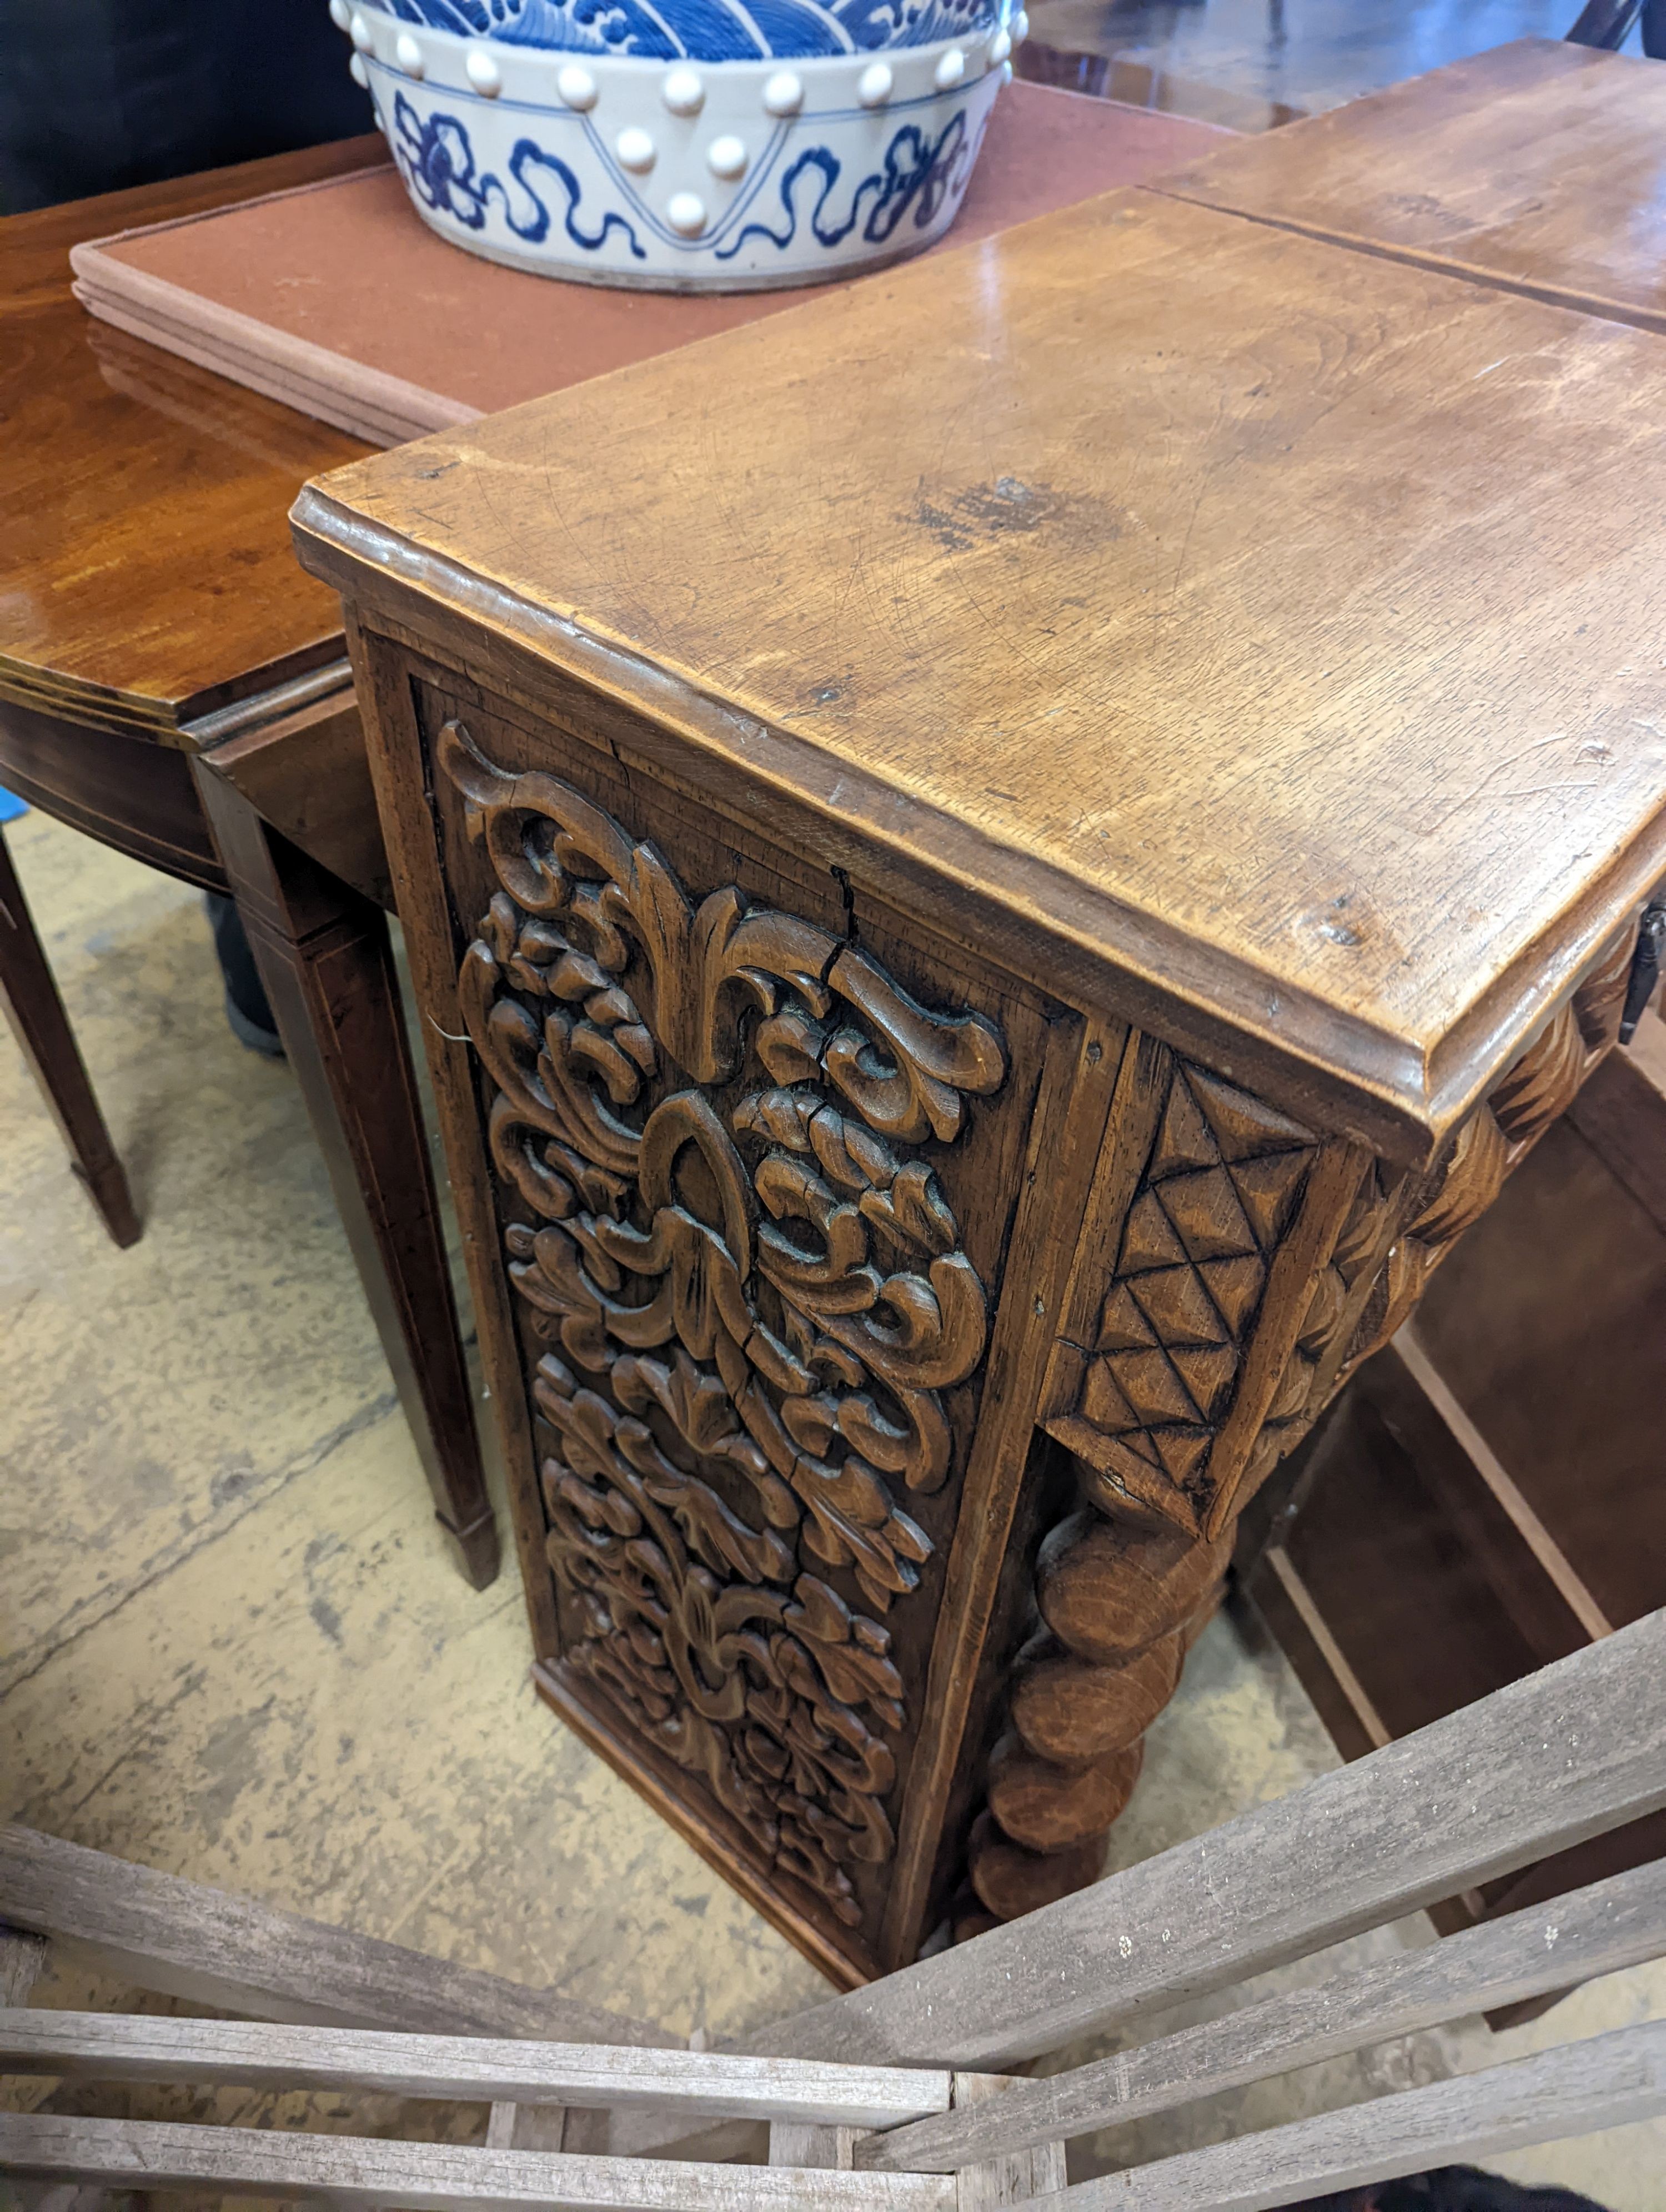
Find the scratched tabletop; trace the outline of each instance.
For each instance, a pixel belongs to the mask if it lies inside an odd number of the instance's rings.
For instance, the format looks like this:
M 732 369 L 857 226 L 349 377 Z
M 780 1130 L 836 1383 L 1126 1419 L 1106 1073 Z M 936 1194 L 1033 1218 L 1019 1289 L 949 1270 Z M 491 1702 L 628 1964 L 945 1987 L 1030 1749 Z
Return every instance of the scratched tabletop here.
M 715 763 L 878 838 L 913 871 L 926 915 L 996 907 L 1035 976 L 1104 975 L 1160 993 L 1230 1067 L 1291 1058 L 1345 1095 L 1362 1134 L 1411 1143 L 1449 1127 L 1665 866 L 1666 347 L 1653 332 L 1145 189 L 1107 196 L 605 380 L 339 471 L 302 500 L 306 526 L 688 732 Z

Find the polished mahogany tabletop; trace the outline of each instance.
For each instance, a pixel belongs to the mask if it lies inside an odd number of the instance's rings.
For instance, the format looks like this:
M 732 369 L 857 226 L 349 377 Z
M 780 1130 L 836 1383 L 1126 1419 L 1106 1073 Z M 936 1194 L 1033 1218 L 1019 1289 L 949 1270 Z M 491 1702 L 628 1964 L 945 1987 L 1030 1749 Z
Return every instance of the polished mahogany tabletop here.
M 295 566 L 283 516 L 307 477 L 368 450 L 346 434 L 167 357 L 92 320 L 71 296 L 69 248 L 77 241 L 309 181 L 386 158 L 381 138 L 373 136 L 0 220 L 0 507 L 8 520 L 0 550 L 0 699 L 101 726 L 178 744 L 182 724 L 342 658 L 341 623 L 334 596 Z

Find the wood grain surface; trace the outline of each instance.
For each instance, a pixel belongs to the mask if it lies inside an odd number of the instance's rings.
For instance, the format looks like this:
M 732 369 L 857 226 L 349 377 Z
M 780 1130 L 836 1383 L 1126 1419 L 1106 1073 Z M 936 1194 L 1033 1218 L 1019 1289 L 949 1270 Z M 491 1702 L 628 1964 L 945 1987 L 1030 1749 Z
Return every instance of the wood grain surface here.
M 192 2125 L 0 2114 L 0 2170 L 43 2179 L 95 2178 L 112 2186 L 151 2189 L 199 2187 L 271 2197 L 323 2197 L 333 2205 L 374 2208 L 392 2204 L 439 2212 L 506 2212 L 521 2206 L 544 2212 L 954 2212 L 954 2184 L 943 2177 L 858 2175 L 853 2172 L 623 2160 Z
M 1004 2146 L 980 2160 L 963 2163 L 958 2174 L 957 2212 L 995 2212 L 995 2209 L 1016 2204 L 1065 2188 L 1067 2175 L 1063 2142 L 1057 2140 L 1012 2148 Z M 1000 2105 L 1003 2094 L 1017 2085 L 994 2076 L 958 2074 L 954 2076 L 954 2101 L 957 2111 Z
M 0 2059 L 9 2071 L 105 2080 L 240 2083 L 264 2087 L 337 2089 L 357 2084 L 406 2097 L 593 2107 L 675 2106 L 686 2113 L 765 2118 L 823 2130 L 890 2127 L 949 2108 L 952 2079 L 946 2071 L 838 2065 L 684 2050 L 432 2035 L 325 2027 L 13 2008 L 0 2011 Z
M 357 139 L 0 221 L 0 500 L 8 520 L 0 557 L 0 700 L 173 743 L 181 723 L 341 656 L 340 618 L 329 594 L 296 568 L 283 526 L 283 508 L 306 477 L 363 451 L 358 442 L 271 402 L 188 371 L 170 376 L 163 356 L 98 330 L 70 295 L 70 246 L 131 224 L 181 216 L 386 158 L 380 137 Z M 161 397 L 143 386 L 146 359 L 165 362 Z
M 930 921 L 976 898 L 990 945 L 1060 990 L 1107 995 L 1242 1080 L 1277 1061 L 1327 1085 L 1326 1113 L 1381 1147 L 1422 1153 L 1529 1036 L 1546 997 L 1596 952 L 1666 859 L 1666 736 L 1660 672 L 1636 644 L 1666 611 L 1656 454 L 1666 363 L 1650 336 L 1147 193 L 1114 194 L 778 319 L 339 472 L 296 510 L 309 562 L 372 601 L 401 584 L 677 728 L 694 775 L 759 815 L 786 793 L 865 850 L 863 872 L 908 871 L 907 905 Z
M 854 2143 L 860 2130 L 836 2125 L 807 2125 L 789 2121 L 772 2121 L 768 2130 L 768 2166 L 848 2171 L 852 2168 Z
M 1642 1963 L 1666 1952 L 1666 1866 L 1650 1865 L 1439 1942 L 1430 1943 L 1311 1986 L 1265 1996 L 1225 2014 L 1061 2074 L 1015 2083 L 1000 2108 L 960 2109 L 899 2127 L 864 2143 L 857 2163 L 885 2171 L 938 2170 L 1167 2111 L 1336 2055 Z
M 1666 121 L 1666 76 L 1651 62 L 1550 40 L 1526 39 L 1454 64 L 1261 138 L 1250 138 L 1162 179 L 1159 190 L 1262 221 L 1352 244 L 1659 331 L 1666 328 L 1666 219 L 1660 189 Z
M 1652 2021 L 1499 2066 L 1176 2155 L 1158 2163 L 1097 2179 L 1036 2202 L 1036 2212 L 1258 2212 L 1456 2162 L 1487 2159 L 1512 2149 L 1597 2131 L 1655 2117 L 1666 2109 L 1666 2022 Z
M 7 2007 L 26 2007 L 34 1984 L 46 1963 L 48 1947 L 45 1938 L 0 1924 L 0 2003 Z
M 662 2046 L 681 2041 L 654 2026 L 575 2003 L 542 1990 L 213 1889 L 15 1825 L 0 1827 L 0 1919 L 91 1957 L 126 1984 L 269 2019 L 436 2033 L 506 2034 Z

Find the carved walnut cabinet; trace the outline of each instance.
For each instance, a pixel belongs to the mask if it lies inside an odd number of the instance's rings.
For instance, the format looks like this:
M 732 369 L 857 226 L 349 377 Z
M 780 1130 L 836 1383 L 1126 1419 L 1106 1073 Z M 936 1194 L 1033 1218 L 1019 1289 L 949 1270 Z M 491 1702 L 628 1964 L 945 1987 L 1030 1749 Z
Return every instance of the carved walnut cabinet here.
M 1640 906 L 1666 861 L 1666 567 L 1657 449 L 1666 366 L 1652 336 L 1146 192 L 1120 193 L 565 394 L 339 471 L 296 509 L 303 558 L 343 591 L 506 1451 L 544 1695 L 837 1979 L 860 1978 L 1092 1880 L 1192 1632 L 1214 1601 L 1239 1510 L 1614 1040 Z

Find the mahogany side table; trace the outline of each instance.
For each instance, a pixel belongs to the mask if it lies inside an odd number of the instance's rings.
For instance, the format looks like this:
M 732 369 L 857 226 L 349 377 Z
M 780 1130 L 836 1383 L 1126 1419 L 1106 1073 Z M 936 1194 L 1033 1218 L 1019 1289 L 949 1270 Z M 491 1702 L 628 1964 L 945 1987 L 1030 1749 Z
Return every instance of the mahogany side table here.
M 1090 1881 L 1244 1505 L 1613 1043 L 1643 900 L 1666 865 L 1666 730 L 1653 635 L 1666 605 L 1657 441 L 1666 358 L 1652 335 L 1150 191 L 1117 193 L 676 356 L 337 473 L 297 505 L 302 558 L 339 589 L 472 1264 L 544 1695 L 834 1975 L 850 1979 L 909 1960 L 939 1928 L 1009 1917 Z
M 92 324 L 70 296 L 68 247 L 80 239 L 293 185 L 383 158 L 378 137 L 0 221 L 0 502 L 8 516 L 0 575 L 0 781 L 46 811 L 171 874 L 235 896 L 315 1132 L 441 1520 L 477 1588 L 496 1576 L 498 1548 L 383 908 L 392 901 L 338 622 L 329 596 L 295 570 L 283 519 L 288 501 L 307 474 L 364 451 L 356 441 Z M 0 884 L 0 989 L 112 1234 L 128 1243 L 139 1228 L 32 925 L 6 866 Z

